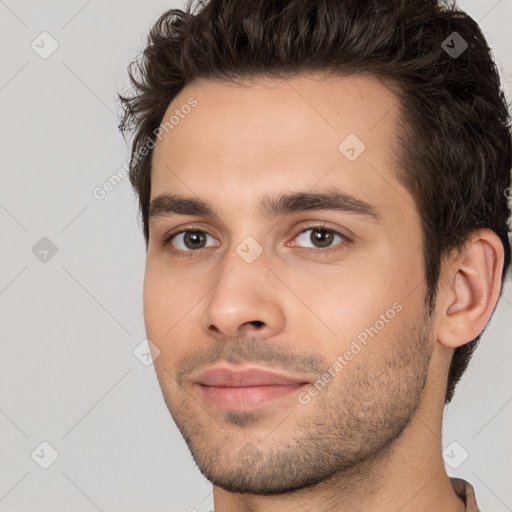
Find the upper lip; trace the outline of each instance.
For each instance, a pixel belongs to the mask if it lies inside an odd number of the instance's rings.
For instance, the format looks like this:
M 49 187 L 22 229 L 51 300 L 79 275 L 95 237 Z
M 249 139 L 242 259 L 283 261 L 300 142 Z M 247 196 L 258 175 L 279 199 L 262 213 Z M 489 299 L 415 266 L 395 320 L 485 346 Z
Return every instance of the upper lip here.
M 263 369 L 253 368 L 238 370 L 224 366 L 217 366 L 208 369 L 199 374 L 195 381 L 196 383 L 209 386 L 230 387 L 242 387 L 272 385 L 293 385 L 306 383 L 305 379 L 293 377 Z

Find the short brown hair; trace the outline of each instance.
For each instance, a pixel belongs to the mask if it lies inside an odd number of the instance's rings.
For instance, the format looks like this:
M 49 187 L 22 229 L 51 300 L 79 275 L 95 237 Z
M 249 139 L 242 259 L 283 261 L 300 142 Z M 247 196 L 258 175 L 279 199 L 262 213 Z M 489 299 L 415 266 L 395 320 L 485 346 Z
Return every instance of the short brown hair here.
M 129 73 L 135 93 L 130 97 L 119 95 L 123 110 L 120 128 L 123 134 L 134 130 L 129 178 L 138 195 L 146 247 L 149 240 L 148 218 L 151 187 L 152 150 L 147 151 L 148 140 L 154 148 L 156 134 L 168 105 L 186 85 L 199 78 L 234 82 L 258 76 L 281 77 L 320 71 L 344 76 L 363 73 L 384 80 L 398 96 L 404 122 L 397 134 L 397 176 L 415 199 L 421 219 L 427 290 L 425 303 L 431 313 L 434 307 L 442 258 L 452 251 L 462 249 L 471 232 L 482 227 L 493 230 L 502 241 L 505 253 L 500 294 L 510 262 L 509 219 L 511 152 L 510 116 L 492 55 L 478 24 L 469 16 L 452 5 L 442 5 L 436 0 L 201 0 L 194 4 L 189 0 L 184 10 L 172 9 L 162 15 L 152 28 L 143 55 L 131 63 Z M 456 385 L 466 368 L 479 340 L 479 336 L 455 350 L 449 373 L 445 402 L 450 403 Z M 454 48 L 455 42 L 466 49 L 459 55 L 450 54 L 447 47 Z

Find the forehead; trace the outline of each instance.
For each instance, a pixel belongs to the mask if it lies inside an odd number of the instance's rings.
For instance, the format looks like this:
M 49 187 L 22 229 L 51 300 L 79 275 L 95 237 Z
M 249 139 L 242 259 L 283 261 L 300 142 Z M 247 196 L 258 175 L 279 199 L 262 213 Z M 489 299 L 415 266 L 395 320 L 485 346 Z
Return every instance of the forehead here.
M 208 197 L 222 209 L 227 198 L 232 207 L 244 208 L 257 198 L 276 190 L 313 190 L 316 186 L 324 189 L 332 186 L 356 197 L 363 195 L 390 206 L 397 201 L 397 194 L 403 198 L 408 195 L 395 178 L 396 160 L 391 147 L 395 143 L 398 118 L 398 101 L 394 94 L 377 78 L 361 76 L 335 77 L 328 78 L 311 74 L 287 79 L 254 80 L 239 84 L 201 80 L 190 84 L 171 102 L 162 121 L 162 126 L 173 116 L 171 128 L 162 131 L 154 151 L 151 196 L 172 192 L 199 197 Z

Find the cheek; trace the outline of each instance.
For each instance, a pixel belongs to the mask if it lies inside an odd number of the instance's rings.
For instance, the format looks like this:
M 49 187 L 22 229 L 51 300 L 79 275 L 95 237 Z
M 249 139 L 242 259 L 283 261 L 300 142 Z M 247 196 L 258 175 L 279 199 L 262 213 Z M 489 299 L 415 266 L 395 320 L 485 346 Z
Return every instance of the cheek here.
M 166 272 L 148 259 L 145 270 L 143 296 L 144 318 L 147 333 L 149 338 L 162 339 L 166 336 L 167 331 L 177 322 L 177 318 L 180 313 L 180 308 L 183 304 L 179 299 L 181 294 L 177 292 L 176 282 L 170 279 Z
M 323 352 L 335 354 L 349 346 L 351 342 L 359 336 L 363 339 L 388 339 L 387 348 L 402 325 L 410 318 L 415 318 L 420 311 L 425 291 L 422 281 L 421 265 L 413 261 L 404 261 L 390 251 L 382 251 L 378 258 L 355 260 L 345 267 L 328 273 L 317 273 L 313 276 L 295 275 L 293 280 L 295 294 L 304 300 L 305 306 L 296 302 L 294 308 L 299 308 L 301 314 L 297 316 L 303 332 L 308 332 L 308 337 L 315 336 L 319 345 L 324 347 Z
M 187 332 L 187 322 L 193 313 L 187 299 L 181 291 L 181 285 L 169 277 L 166 271 L 147 264 L 144 280 L 143 299 L 145 328 L 147 337 L 159 347 L 159 357 L 154 360 L 154 367 L 162 388 L 171 393 L 175 385 L 174 380 L 171 376 L 175 370 L 176 361 L 182 357 L 190 347 L 189 340 L 183 332 Z
M 199 289 L 198 280 L 189 275 L 183 275 L 173 272 L 158 262 L 154 262 L 148 259 L 145 271 L 143 293 L 143 309 L 146 332 L 149 339 L 155 341 L 163 352 L 167 347 L 172 346 L 172 350 L 175 354 L 181 350 L 180 345 L 189 346 L 189 341 L 192 321 L 195 329 L 199 325 L 201 309 L 205 307 L 204 298 L 206 290 Z
M 294 290 L 299 297 L 304 297 L 306 304 L 333 330 L 337 332 L 341 329 L 340 333 L 350 327 L 364 327 L 367 318 L 370 318 L 379 313 L 384 306 L 389 307 L 387 303 L 392 295 L 389 284 L 383 276 L 382 270 L 372 262 L 363 262 L 341 268 L 328 274 L 315 274 L 296 276 Z

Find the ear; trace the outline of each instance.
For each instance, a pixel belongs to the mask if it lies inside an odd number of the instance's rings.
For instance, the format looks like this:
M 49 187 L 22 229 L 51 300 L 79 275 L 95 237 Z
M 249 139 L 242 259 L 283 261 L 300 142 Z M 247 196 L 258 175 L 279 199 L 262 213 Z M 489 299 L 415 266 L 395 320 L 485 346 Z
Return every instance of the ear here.
M 474 231 L 464 249 L 444 262 L 442 277 L 439 282 L 437 316 L 439 342 L 446 347 L 455 348 L 469 342 L 481 334 L 493 312 L 500 294 L 502 272 L 504 260 L 504 249 L 500 238 L 492 231 L 486 228 Z

